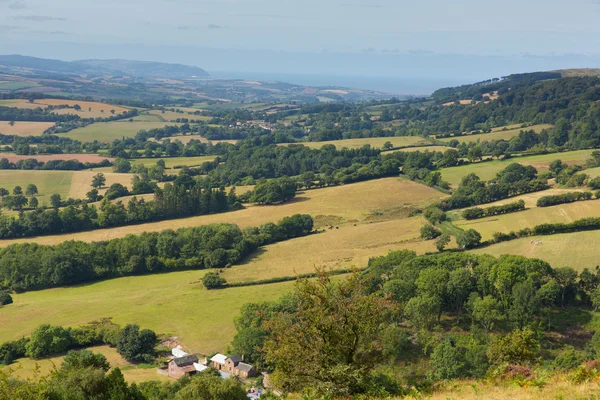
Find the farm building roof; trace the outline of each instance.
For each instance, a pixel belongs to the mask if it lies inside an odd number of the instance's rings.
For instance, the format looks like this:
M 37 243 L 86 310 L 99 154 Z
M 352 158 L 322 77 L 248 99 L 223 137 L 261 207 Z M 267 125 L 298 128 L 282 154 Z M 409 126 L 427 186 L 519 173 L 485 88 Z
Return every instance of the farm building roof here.
M 188 353 L 187 353 L 182 350 L 178 348 L 173 348 L 172 351 L 172 355 L 176 358 L 184 357 L 188 355 Z
M 225 364 L 226 359 L 227 361 L 227 356 L 226 356 L 222 354 L 217 354 L 211 358 L 211 361 L 214 362 L 221 364 Z
M 188 366 L 198 362 L 199 360 L 197 356 L 195 355 L 188 355 L 186 356 L 173 359 L 174 363 L 179 367 Z
M 233 355 L 228 358 L 235 364 L 236 364 L 242 361 L 243 359 L 244 358 L 240 355 Z
M 208 369 L 208 367 L 199 363 L 193 363 L 193 367 L 194 366 L 196 371 L 201 372 L 207 369 Z
M 237 367 L 238 369 L 246 372 L 250 372 L 254 367 L 252 365 L 241 362 L 240 362 Z

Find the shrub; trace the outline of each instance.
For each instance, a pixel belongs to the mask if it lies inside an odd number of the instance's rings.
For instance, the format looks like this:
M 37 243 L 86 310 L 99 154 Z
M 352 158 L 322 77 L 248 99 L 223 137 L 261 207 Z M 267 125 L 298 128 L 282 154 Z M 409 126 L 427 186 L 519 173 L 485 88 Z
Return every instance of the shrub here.
M 72 340 L 69 331 L 59 326 L 52 326 L 48 324 L 38 326 L 34 331 L 29 342 L 26 344 L 26 355 L 32 358 L 41 358 L 66 351 L 71 345 Z
M 13 303 L 13 300 L 10 294 L 6 291 L 0 291 L 0 306 L 8 305 Z
M 436 207 L 428 207 L 424 212 L 424 216 L 430 223 L 434 225 L 443 222 L 447 220 L 447 215 L 440 209 Z
M 578 201 L 589 200 L 592 198 L 592 193 L 588 192 L 573 192 L 559 195 L 545 196 L 538 199 L 537 204 L 538 207 L 547 207 L 561 204 L 570 203 Z
M 554 369 L 561 371 L 565 371 L 573 369 L 580 365 L 583 361 L 585 357 L 582 353 L 578 352 L 571 346 L 567 346 L 555 359 L 553 363 Z
M 502 337 L 493 339 L 488 348 L 487 355 L 490 362 L 498 364 L 505 363 L 521 365 L 526 365 L 533 364 L 536 360 L 535 355 L 539 347 L 534 332 L 528 329 L 516 330 Z
M 435 371 L 436 376 L 442 379 L 450 379 L 459 377 L 464 375 L 465 362 L 464 361 L 464 354 L 462 350 L 456 346 L 452 340 L 446 340 L 437 346 L 434 350 L 431 356 L 431 363 Z
M 480 208 L 472 208 L 470 209 L 463 210 L 462 217 L 468 220 L 483 218 L 485 215 L 484 209 Z
M 219 275 L 218 273 L 213 272 L 209 272 L 203 277 L 202 282 L 203 284 L 206 289 L 215 289 L 222 288 L 226 285 L 226 280 Z
M 421 238 L 426 240 L 430 240 L 434 239 L 438 237 L 442 234 L 442 232 L 434 227 L 434 226 L 427 224 L 422 227 L 420 233 L 421 231 Z
M 456 239 L 459 246 L 463 249 L 471 249 L 475 248 L 479 246 L 481 242 L 481 238 L 482 238 L 480 233 L 473 229 L 469 229 L 459 234 Z

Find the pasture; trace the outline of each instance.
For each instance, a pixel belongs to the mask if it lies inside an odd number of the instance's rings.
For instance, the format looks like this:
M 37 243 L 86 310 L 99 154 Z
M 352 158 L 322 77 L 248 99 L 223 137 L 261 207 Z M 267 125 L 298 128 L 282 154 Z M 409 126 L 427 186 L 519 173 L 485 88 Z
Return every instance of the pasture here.
M 317 268 L 328 270 L 335 270 L 345 268 L 360 268 L 367 265 L 369 258 L 384 255 L 391 251 L 408 249 L 421 253 L 436 251 L 433 241 L 424 241 L 420 239 L 420 228 L 427 223 L 423 217 L 360 224 L 347 224 L 331 229 L 327 228 L 321 233 L 273 244 L 260 249 L 256 255 L 245 262 L 225 270 L 223 276 L 230 282 L 249 281 L 302 274 L 311 273 Z
M 455 139 L 460 143 L 466 142 L 465 143 L 481 141 L 508 140 L 518 135 L 522 131 L 533 130 L 537 133 L 539 133 L 544 129 L 549 129 L 553 126 L 549 124 L 539 124 L 524 128 L 511 126 L 506 128 L 512 128 L 505 131 L 501 130 L 504 128 L 494 128 L 491 133 L 468 135 L 438 139 L 442 142 L 449 142 Z
M 148 167 L 155 165 L 158 160 L 164 160 L 165 162 L 166 168 L 173 168 L 183 166 L 198 166 L 206 162 L 210 162 L 215 160 L 216 156 L 196 156 L 192 157 L 178 157 L 156 158 L 146 158 L 131 160 L 133 164 L 140 164 Z
M 128 382 L 141 382 L 151 380 L 162 380 L 167 381 L 170 379 L 156 373 L 156 368 L 139 368 L 134 364 L 128 362 L 121 357 L 115 349 L 108 346 L 95 346 L 87 349 L 93 352 L 103 354 L 112 367 L 119 367 Z M 35 378 L 35 369 L 39 367 L 38 374 L 42 376 L 47 375 L 54 370 L 55 367 L 58 368 L 64 359 L 64 355 L 38 360 L 33 360 L 28 358 L 24 358 L 17 360 L 8 367 L 1 367 L 0 370 L 8 370 L 9 368 L 14 371 L 13 376 L 23 379 Z
M 300 192 L 295 199 L 285 204 L 274 206 L 250 206 L 242 210 L 221 214 L 197 216 L 173 220 L 107 229 L 101 229 L 83 233 L 38 237 L 34 239 L 16 239 L 0 240 L 0 248 L 11 244 L 34 241 L 40 244 L 56 244 L 67 240 L 100 241 L 124 236 L 128 234 L 140 234 L 144 232 L 155 232 L 167 229 L 176 229 L 214 223 L 234 223 L 243 228 L 251 226 L 259 226 L 267 222 L 276 222 L 287 216 L 299 213 L 309 214 L 313 216 L 317 228 L 333 225 L 340 226 L 344 224 L 365 223 L 403 218 L 416 207 L 422 207 L 447 195 L 420 184 L 398 178 L 385 178 L 346 185 Z M 114 174 L 126 177 L 126 174 Z M 91 182 L 91 175 L 86 183 Z
M 121 139 L 125 137 L 133 137 L 141 130 L 148 130 L 157 128 L 161 128 L 167 125 L 173 125 L 173 124 L 162 122 L 150 122 L 136 121 L 132 122 L 126 121 L 116 121 L 105 123 L 95 123 L 82 128 L 75 129 L 65 134 L 60 134 L 72 139 L 84 142 L 91 142 L 95 140 L 102 142 L 109 143 L 117 139 Z
M 462 229 L 474 229 L 481 233 L 483 240 L 491 239 L 494 233 L 499 232 L 507 233 L 511 231 L 518 231 L 525 228 L 531 228 L 537 225 L 548 223 L 567 223 L 587 217 L 600 217 L 600 201 L 594 200 L 582 201 L 549 207 L 535 207 L 523 211 L 496 216 L 468 221 L 468 220 L 457 221 L 453 224 Z M 487 207 L 486 204 L 481 207 Z
M 35 291 L 13 295 L 14 304 L 3 308 L 0 314 L 0 325 L 11 329 L 0 329 L 0 342 L 17 339 L 32 332 L 40 324 L 49 323 L 65 326 L 79 326 L 104 317 L 113 317 L 114 322 L 122 325 L 132 323 L 154 330 L 159 334 L 176 335 L 190 352 L 210 353 L 224 350 L 233 338 L 235 331 L 233 321 L 243 304 L 277 299 L 292 288 L 293 282 L 209 291 L 204 289 L 200 281 L 206 271 L 187 271 L 162 274 L 121 278 L 72 287 Z
M 497 173 L 513 163 L 517 163 L 525 165 L 532 165 L 539 171 L 547 171 L 551 162 L 555 160 L 561 160 L 570 165 L 584 165 L 586 160 L 591 157 L 592 150 L 578 150 L 567 152 L 546 154 L 512 158 L 504 160 L 498 160 L 468 164 L 468 165 L 447 168 L 441 169 L 443 179 L 455 187 L 459 184 L 463 177 L 471 173 L 475 173 L 483 180 L 489 180 L 495 177 Z
M 521 255 L 527 257 L 541 259 L 548 262 L 554 267 L 563 267 L 568 266 L 580 271 L 584 268 L 594 269 L 599 264 L 600 252 L 600 231 L 581 232 L 524 238 L 492 245 L 485 248 L 474 250 L 474 253 L 498 256 L 505 254 Z
M 422 137 L 416 136 L 402 136 L 400 137 L 386 137 L 364 138 L 349 139 L 318 142 L 304 142 L 296 143 L 312 148 L 320 148 L 326 145 L 334 145 L 338 149 L 346 148 L 351 149 L 355 149 L 360 148 L 366 145 L 370 145 L 371 147 L 381 149 L 386 142 L 391 142 L 394 147 L 401 147 L 423 145 L 429 144 L 428 140 Z M 285 146 L 290 144 L 281 144 Z
M 63 199 L 72 198 L 78 199 L 85 198 L 86 193 L 91 190 L 90 184 L 93 176 L 97 172 L 89 171 L 56 171 L 34 170 L 0 170 L 0 187 L 3 187 L 10 191 L 16 186 L 21 186 L 24 191 L 28 184 L 35 184 L 38 188 L 39 194 L 38 199 L 41 204 L 49 204 L 50 195 L 55 194 L 60 194 Z M 132 175 L 128 174 L 105 173 L 107 187 L 114 183 L 120 183 L 130 186 Z M 104 192 L 106 188 L 99 191 Z
M 42 135 L 44 131 L 56 125 L 52 122 L 39 122 L 19 121 L 15 121 L 14 125 L 10 125 L 9 121 L 0 121 L 0 133 L 5 135 L 28 136 L 38 136 Z

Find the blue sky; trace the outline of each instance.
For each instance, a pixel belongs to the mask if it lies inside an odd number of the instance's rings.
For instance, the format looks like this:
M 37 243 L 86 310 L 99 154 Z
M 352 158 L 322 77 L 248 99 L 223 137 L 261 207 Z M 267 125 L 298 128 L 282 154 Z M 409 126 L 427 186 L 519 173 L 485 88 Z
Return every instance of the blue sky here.
M 460 56 L 465 64 L 501 57 L 516 59 L 543 57 L 565 60 L 565 55 L 585 56 L 583 63 L 595 63 L 600 57 L 600 0 L 505 0 L 501 1 L 471 0 L 370 0 L 130 0 L 0 0 L 0 53 L 23 53 L 47 57 L 53 54 L 62 59 L 122 57 L 128 55 L 161 61 L 187 62 L 215 70 L 239 70 L 268 71 L 281 60 L 281 69 L 296 66 L 319 73 L 317 55 L 322 55 L 323 73 L 331 73 L 333 69 L 326 60 L 337 54 L 352 54 L 358 61 L 379 56 L 382 63 L 397 63 L 400 55 L 403 62 L 410 62 L 411 57 L 437 57 Z M 285 54 L 308 54 L 306 65 L 301 58 L 285 68 Z M 372 67 L 355 67 L 352 61 L 346 64 L 347 73 L 367 74 Z M 249 65 L 232 65 L 236 53 L 245 55 Z M 380 75 L 395 72 L 391 65 L 374 75 Z M 213 55 L 227 53 L 226 62 Z

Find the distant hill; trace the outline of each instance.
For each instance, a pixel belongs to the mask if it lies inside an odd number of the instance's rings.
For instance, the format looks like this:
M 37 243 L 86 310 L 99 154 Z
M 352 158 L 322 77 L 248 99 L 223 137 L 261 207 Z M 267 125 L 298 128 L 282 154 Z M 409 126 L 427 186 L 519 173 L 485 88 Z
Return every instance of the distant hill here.
M 209 77 L 208 73 L 201 68 L 192 66 L 154 62 L 123 60 L 83 60 L 70 62 L 17 55 L 0 55 L 0 72 L 9 73 L 16 73 L 45 74 L 52 73 L 82 75 L 118 75 L 142 78 L 164 78 L 181 79 L 195 77 Z
M 566 69 L 554 71 L 555 72 L 561 73 L 562 77 L 576 77 L 587 76 L 600 77 L 600 68 L 582 68 L 578 69 Z

